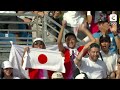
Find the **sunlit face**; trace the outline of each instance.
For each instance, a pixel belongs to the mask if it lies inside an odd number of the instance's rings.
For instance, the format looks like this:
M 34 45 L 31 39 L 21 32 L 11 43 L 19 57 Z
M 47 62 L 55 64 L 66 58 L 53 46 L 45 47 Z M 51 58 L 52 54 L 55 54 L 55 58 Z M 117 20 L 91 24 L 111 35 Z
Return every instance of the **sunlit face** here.
M 110 24 L 107 22 L 106 22 L 102 24 L 102 29 L 108 31 L 110 27 Z
M 102 51 L 108 51 L 109 50 L 110 42 L 103 42 L 100 44 L 101 46 Z
M 33 48 L 38 48 L 45 49 L 45 45 L 44 42 L 40 41 L 35 41 L 33 44 Z
M 13 71 L 13 69 L 11 68 L 7 68 L 3 69 L 4 76 L 11 76 L 11 75 Z
M 74 47 L 75 49 L 76 43 L 76 38 L 75 37 L 71 35 L 70 37 L 69 35 L 66 39 L 66 43 L 68 47 L 73 49 Z
M 99 56 L 100 49 L 95 47 L 93 47 L 88 51 L 89 57 L 92 61 L 98 61 L 96 60 L 100 57 Z

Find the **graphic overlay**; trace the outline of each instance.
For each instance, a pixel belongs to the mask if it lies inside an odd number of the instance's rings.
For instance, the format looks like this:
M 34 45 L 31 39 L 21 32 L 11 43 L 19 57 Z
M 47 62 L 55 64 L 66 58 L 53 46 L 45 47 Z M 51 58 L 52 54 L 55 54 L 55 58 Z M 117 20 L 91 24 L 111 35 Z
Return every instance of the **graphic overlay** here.
M 110 24 L 112 25 L 116 25 L 117 23 L 117 14 L 110 14 Z

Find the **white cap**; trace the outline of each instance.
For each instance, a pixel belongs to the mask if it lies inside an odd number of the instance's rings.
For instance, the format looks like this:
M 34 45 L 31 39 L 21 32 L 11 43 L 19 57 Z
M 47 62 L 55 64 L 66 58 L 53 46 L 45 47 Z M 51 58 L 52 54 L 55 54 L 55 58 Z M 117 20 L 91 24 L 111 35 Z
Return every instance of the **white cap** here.
M 54 79 L 63 79 L 63 77 L 62 73 L 58 72 L 55 72 L 53 73 L 51 78 Z
M 43 42 L 43 39 L 41 38 L 37 38 L 33 40 L 33 44 L 34 42 L 39 40 Z
M 85 79 L 86 78 L 85 74 L 81 73 L 82 74 L 78 74 L 75 78 L 76 79 Z
M 13 68 L 10 61 L 4 61 L 3 63 L 2 61 L 2 66 L 1 66 L 3 69 L 8 68 Z

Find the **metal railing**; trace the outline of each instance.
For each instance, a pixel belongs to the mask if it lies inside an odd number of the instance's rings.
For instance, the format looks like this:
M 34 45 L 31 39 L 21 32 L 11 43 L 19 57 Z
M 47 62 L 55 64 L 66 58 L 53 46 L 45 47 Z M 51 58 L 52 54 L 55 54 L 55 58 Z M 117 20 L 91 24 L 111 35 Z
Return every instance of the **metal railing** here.
M 27 44 L 32 44 L 32 42 L 28 41 L 31 40 L 32 41 L 33 38 L 31 37 L 9 37 L 9 35 L 5 37 L 6 36 L 1 35 L 3 36 L 0 36 L 0 48 L 5 47 L 11 47 L 10 43 L 11 42 L 5 41 L 9 39 L 14 40 L 12 39 L 18 40 L 22 40 L 20 39 L 25 40 L 27 41 L 18 41 L 12 43 L 19 44 L 24 44 L 29 45 Z M 6 32 L 8 35 L 11 31 L 13 34 L 15 32 L 19 32 L 17 33 L 22 32 L 29 32 L 27 33 L 37 32 L 38 30 L 24 29 L 0 29 L 0 31 L 1 33 Z M 28 24 L 30 25 L 35 24 L 39 24 L 36 22 L 30 22 L 26 23 L 28 22 L 16 21 L 0 21 L 0 24 L 18 24 L 16 25 L 21 24 Z M 5 16 L 3 17 L 10 16 L 39 16 L 35 14 L 19 14 L 15 13 L 17 14 L 9 13 L 0 13 L 0 15 Z
M 53 23 L 59 27 L 60 29 L 61 27 L 62 26 L 50 17 L 47 15 L 46 15 L 42 18 L 40 19 L 42 19 L 42 23 L 39 23 L 38 24 L 38 20 L 39 16 L 35 14 L 17 14 L 17 13 L 15 14 L 11 13 L 13 14 L 0 13 L 0 15 L 4 16 L 8 15 L 6 16 L 33 16 L 37 18 L 37 21 L 33 22 L 25 23 L 27 22 L 13 21 L 0 21 L 0 25 L 1 23 L 4 24 L 2 23 L 7 24 L 11 24 L 9 23 L 14 24 L 30 24 L 28 25 L 36 24 L 36 26 L 37 26 L 35 30 L 33 29 L 21 29 L 23 30 L 19 29 L 0 29 L 0 32 L 5 32 L 6 30 L 8 34 L 11 32 L 30 32 L 28 33 L 36 32 L 37 36 L 35 37 L 40 37 L 39 26 L 39 24 L 41 24 L 42 28 L 41 27 L 42 31 L 42 37 L 45 43 L 50 44 L 56 44 L 56 42 L 51 42 L 50 40 L 48 43 L 46 39 L 48 39 L 47 37 L 47 33 L 48 31 L 57 41 L 57 36 L 53 35 L 55 34 L 50 33 L 51 32 L 47 29 L 49 28 L 56 32 L 58 34 L 59 34 L 59 30 L 55 29 L 53 26 L 52 27 L 48 21 L 52 22 Z M 32 43 L 32 40 L 35 38 L 31 37 L 0 37 L 0 40 L 15 39 L 19 41 L 17 41 L 12 43 L 17 44 L 31 45 Z M 2 48 L 6 47 L 10 48 L 11 46 L 10 42 L 6 41 L 0 41 L 0 48 L 4 49 Z M 63 36 L 65 36 L 65 34 L 69 32 L 66 28 L 64 31 L 65 31 Z M 77 38 L 80 43 L 82 41 L 78 38 Z M 20 41 L 19 40 L 23 39 L 21 40 L 28 40 L 26 41 Z M 63 43 L 65 41 L 63 37 L 63 41 L 62 39 Z M 30 39 L 31 41 L 29 41 Z
M 44 18 L 44 28 L 45 32 L 48 31 L 49 32 L 47 28 L 47 26 L 51 28 L 53 30 L 58 34 L 59 34 L 59 31 L 53 27 L 48 23 L 48 20 L 55 24 L 56 25 L 60 28 L 61 28 L 61 25 L 54 20 L 50 17 L 47 15 L 45 15 Z M 64 36 L 66 36 L 64 35 L 70 31 L 66 29 L 65 28 L 63 37 L 62 41 L 64 42 L 65 40 Z M 77 37 L 78 42 L 84 43 L 78 38 Z M 54 36 L 56 40 L 58 39 L 56 38 L 58 37 Z

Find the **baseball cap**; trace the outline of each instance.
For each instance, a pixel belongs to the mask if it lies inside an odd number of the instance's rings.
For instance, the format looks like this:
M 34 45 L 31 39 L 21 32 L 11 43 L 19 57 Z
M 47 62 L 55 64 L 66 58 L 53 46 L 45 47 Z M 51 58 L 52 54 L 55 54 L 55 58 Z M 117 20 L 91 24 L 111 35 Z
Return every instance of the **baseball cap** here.
M 3 64 L 1 66 L 3 69 L 8 68 L 13 68 L 11 62 L 9 61 L 5 61 L 1 63 Z
M 51 78 L 54 79 L 63 79 L 63 77 L 62 73 L 58 72 L 55 72 L 53 73 Z

